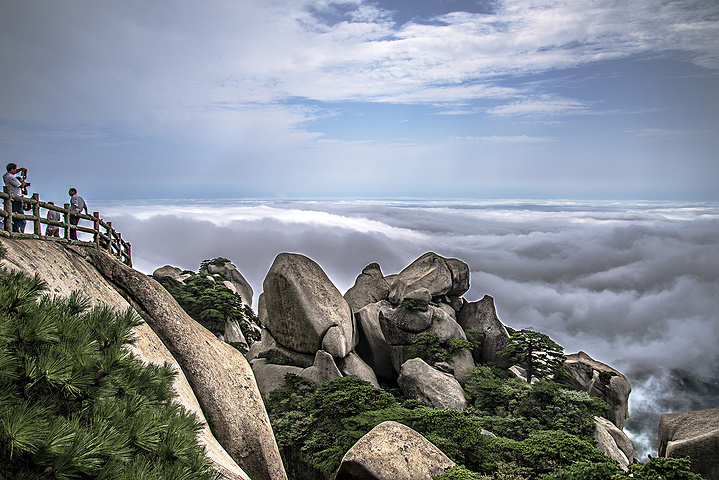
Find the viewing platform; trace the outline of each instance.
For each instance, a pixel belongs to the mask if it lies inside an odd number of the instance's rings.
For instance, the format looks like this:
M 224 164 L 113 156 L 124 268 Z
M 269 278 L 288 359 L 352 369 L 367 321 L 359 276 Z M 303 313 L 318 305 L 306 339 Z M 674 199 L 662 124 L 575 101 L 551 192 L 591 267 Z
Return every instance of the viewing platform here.
M 3 204 L 0 214 L 3 224 L 0 235 L 15 238 L 31 238 L 85 245 L 93 245 L 110 253 L 128 266 L 132 266 L 131 244 L 122 239 L 121 233 L 116 231 L 112 226 L 112 222 L 106 222 L 100 216 L 98 212 L 94 212 L 90 215 L 71 211 L 69 202 L 60 207 L 40 200 L 38 193 L 33 193 L 31 197 L 18 196 L 8 193 L 7 187 L 3 187 L 3 191 L 0 195 Z M 14 220 L 23 220 L 33 225 L 26 225 L 25 230 L 28 233 L 12 232 L 12 225 Z M 70 235 L 73 231 L 86 233 L 92 235 L 92 240 L 71 240 Z M 70 215 L 91 223 L 92 227 L 80 225 L 71 225 L 70 220 Z M 24 213 L 12 213 L 12 201 L 22 201 Z M 60 227 L 59 237 L 46 235 L 47 226 Z M 48 210 L 60 213 L 60 220 L 56 221 L 46 218 Z

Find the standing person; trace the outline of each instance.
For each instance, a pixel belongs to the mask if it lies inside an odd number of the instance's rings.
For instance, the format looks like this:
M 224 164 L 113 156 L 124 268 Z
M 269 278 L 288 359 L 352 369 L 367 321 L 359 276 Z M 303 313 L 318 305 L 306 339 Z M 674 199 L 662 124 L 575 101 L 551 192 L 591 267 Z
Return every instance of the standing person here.
M 19 168 L 15 163 L 9 163 L 6 167 L 6 172 L 3 176 L 4 183 L 11 195 L 18 196 L 22 196 L 22 189 L 26 188 L 27 184 L 15 176 L 19 173 L 27 174 L 27 169 L 23 167 Z M 26 224 L 26 220 L 14 218 L 12 225 L 12 232 L 21 233 L 23 232 Z M 11 202 L 13 213 L 24 213 L 22 200 L 17 200 L 13 199 Z
M 55 225 L 48 224 L 46 228 L 46 236 L 59 237 L 59 227 Z M 47 215 L 47 219 L 60 222 L 60 212 L 53 210 L 48 210 Z M 49 205 L 54 205 L 54 202 L 48 202 Z
M 79 219 L 78 215 L 73 215 L 72 212 L 80 213 L 84 210 L 85 214 L 88 214 L 87 206 L 83 198 L 78 195 L 76 188 L 70 188 L 68 193 L 71 197 L 70 202 L 70 210 L 71 212 L 69 220 L 71 225 L 77 226 Z M 75 228 L 70 228 L 70 232 L 69 237 L 72 240 L 77 240 L 77 232 Z

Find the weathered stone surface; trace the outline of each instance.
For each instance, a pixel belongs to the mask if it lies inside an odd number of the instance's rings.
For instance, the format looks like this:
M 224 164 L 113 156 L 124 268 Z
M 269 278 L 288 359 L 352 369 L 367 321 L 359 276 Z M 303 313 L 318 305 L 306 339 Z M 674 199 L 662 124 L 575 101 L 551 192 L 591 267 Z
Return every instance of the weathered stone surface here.
M 461 411 L 468 405 L 462 388 L 457 380 L 452 375 L 441 372 L 433 368 L 419 358 L 414 358 L 407 361 L 402 365 L 398 383 L 403 393 L 406 397 L 415 399 L 431 407 L 441 409 L 449 409 Z
M 465 293 L 469 287 L 469 268 L 465 263 L 455 259 L 447 259 L 432 252 L 428 252 L 420 257 L 398 274 L 392 281 L 389 294 L 389 301 L 394 305 L 399 305 L 407 293 L 420 288 L 426 288 L 434 298 L 445 294 L 459 296 Z
M 437 335 L 440 342 L 445 342 L 453 338 L 455 339 L 466 340 L 466 336 L 460 325 L 447 313 L 438 307 L 430 306 L 429 310 L 432 314 L 432 319 L 430 327 L 424 331 Z
M 7 249 L 7 258 L 1 262 L 2 266 L 25 272 L 30 275 L 38 274 L 48 285 L 48 292 L 55 295 L 66 296 L 75 290 L 83 291 L 93 305 L 104 305 L 120 311 L 125 310 L 131 306 L 102 275 L 79 255 L 69 248 L 65 248 L 61 243 L 26 239 L 21 240 L 2 239 L 2 243 Z M 219 471 L 229 480 L 249 480 L 249 478 L 218 442 L 211 433 L 197 399 L 178 363 L 149 325 L 145 323 L 134 329 L 135 344 L 128 347 L 143 362 L 161 365 L 167 361 L 178 373 L 172 386 L 178 395 L 178 401 L 186 408 L 197 415 L 205 425 L 198 435 L 198 439 L 206 448 L 208 457 Z
M 311 259 L 299 254 L 282 253 L 276 257 L 263 283 L 263 297 L 265 311 L 261 320 L 278 343 L 292 350 L 302 353 L 313 354 L 322 348 L 323 339 L 328 330 L 335 325 L 339 327 L 339 332 L 333 332 L 333 342 L 341 338 L 344 347 L 338 350 L 348 352 L 353 349 L 354 329 L 350 307 L 322 269 Z
M 464 380 L 470 370 L 476 366 L 472 356 L 472 352 L 468 349 L 461 349 L 453 353 L 453 360 L 449 364 L 452 369 L 454 377 L 459 381 Z
M 234 291 L 239 294 L 244 304 L 251 306 L 253 299 L 253 290 L 249 283 L 239 271 L 235 265 L 230 262 L 226 262 L 222 264 L 217 264 L 211 263 L 200 270 L 200 273 L 207 273 L 211 275 L 220 274 L 234 286 Z
M 384 381 L 391 381 L 395 375 L 395 370 L 392 365 L 392 350 L 385 338 L 380 325 L 379 315 L 381 310 L 389 310 L 391 306 L 388 301 L 381 301 L 376 303 L 367 305 L 361 309 L 355 314 L 359 335 L 359 341 L 356 350 L 359 355 L 373 370 L 378 378 Z
M 455 258 L 447 258 L 446 262 L 452 274 L 452 288 L 446 295 L 451 296 L 460 297 L 470 289 L 470 271 L 468 265 L 464 262 Z
M 239 351 L 215 338 L 210 332 L 189 317 L 163 287 L 153 279 L 118 262 L 104 252 L 93 248 L 82 248 L 86 258 L 105 278 L 117 285 L 130 295 L 134 305 L 142 311 L 143 317 L 168 348 L 181 367 L 198 399 L 203 411 L 212 421 L 217 438 L 230 455 L 253 480 L 268 479 L 286 479 L 281 459 L 253 372 L 244 357 Z
M 357 278 L 353 286 L 345 293 L 344 297 L 354 313 L 369 304 L 372 304 L 382 300 L 387 300 L 389 293 L 389 286 L 384 278 L 379 264 L 375 263 L 371 263 L 363 269 L 362 273 Z
M 661 416 L 659 426 L 658 438 L 659 442 L 658 455 L 664 457 L 681 458 L 687 456 L 691 457 L 691 471 L 700 475 L 707 480 L 719 480 L 719 408 L 677 413 L 668 413 Z
M 511 362 L 498 353 L 509 344 L 509 335 L 507 329 L 497 316 L 493 297 L 485 295 L 480 301 L 463 304 L 456 319 L 465 332 L 469 330 L 476 330 L 484 333 L 484 337 L 481 351 L 475 353 L 475 362 L 491 363 L 503 368 L 508 368 Z
M 407 344 L 411 344 L 415 338 L 417 333 L 421 333 L 430 327 L 432 324 L 434 312 L 429 310 L 424 311 L 407 308 L 407 307 L 400 306 L 396 308 L 380 311 L 380 325 L 385 338 L 387 342 L 394 345 Z
M 235 320 L 228 320 L 225 324 L 223 338 L 226 343 L 243 343 L 247 345 L 247 342 L 243 334 L 237 321 Z
M 343 376 L 336 364 L 332 355 L 322 350 L 318 350 L 315 355 L 314 365 L 303 370 L 299 375 L 308 381 L 313 383 L 317 386 L 321 386 L 322 382 L 334 380 Z
M 346 453 L 336 475 L 336 480 L 429 480 L 455 464 L 434 445 L 413 429 L 398 423 L 389 421 L 380 424 L 365 435 Z
M 628 470 L 628 465 L 633 462 L 634 449 L 632 443 L 623 431 L 616 427 L 613 423 L 606 419 L 601 417 L 594 417 L 595 421 L 595 429 L 593 437 L 597 444 L 597 448 L 611 458 L 617 461 L 623 470 Z
M 285 387 L 285 374 L 290 373 L 300 375 L 304 369 L 299 367 L 284 365 L 280 365 L 269 363 L 263 358 L 257 358 L 251 362 L 252 367 L 256 380 L 259 391 L 265 396 L 274 390 Z
M 375 373 L 369 365 L 363 361 L 355 351 L 351 351 L 346 357 L 340 359 L 336 359 L 336 363 L 343 376 L 348 376 L 355 377 L 370 383 L 376 387 L 380 387 Z
M 594 360 L 584 352 L 567 355 L 565 366 L 573 378 L 571 385 L 574 389 L 586 392 L 590 395 L 600 398 L 608 403 L 611 407 L 606 417 L 622 430 L 625 422 L 628 417 L 628 398 L 631 391 L 631 386 L 627 378 L 617 370 L 601 362 Z
M 261 341 L 253 344 L 245 357 L 250 361 L 256 358 L 264 358 L 270 363 L 295 366 L 305 368 L 313 365 L 315 357 L 313 353 L 312 355 L 295 352 L 280 345 L 276 342 L 267 329 L 261 330 Z
M 342 358 L 348 355 L 351 350 L 355 345 L 353 339 L 355 338 L 354 334 L 349 340 L 345 335 L 345 332 L 340 325 L 332 325 L 326 332 L 322 340 L 321 349 L 328 352 L 333 356 L 338 358 Z
M 169 277 L 173 278 L 179 282 L 183 271 L 182 269 L 170 265 L 166 265 L 158 268 L 152 273 L 153 277 L 157 280 L 164 277 Z

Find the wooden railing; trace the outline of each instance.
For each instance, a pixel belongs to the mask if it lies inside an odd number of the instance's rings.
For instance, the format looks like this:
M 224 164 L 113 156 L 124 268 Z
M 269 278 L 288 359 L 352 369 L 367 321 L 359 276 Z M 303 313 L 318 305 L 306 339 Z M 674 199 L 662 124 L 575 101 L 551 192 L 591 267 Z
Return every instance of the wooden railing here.
M 132 266 L 131 245 L 122 239 L 122 235 L 112 228 L 112 222 L 105 222 L 96 211 L 91 215 L 70 211 L 70 204 L 66 204 L 62 207 L 41 201 L 38 194 L 34 192 L 31 197 L 24 197 L 9 194 L 6 186 L 0 194 L 3 205 L 0 214 L 3 218 L 5 234 L 14 237 L 26 237 L 46 239 L 50 240 L 58 237 L 46 236 L 42 230 L 42 225 L 59 227 L 65 231 L 60 233 L 65 241 L 72 243 L 93 244 L 98 248 L 102 248 L 118 258 L 127 265 Z M 33 224 L 31 233 L 12 232 L 13 220 L 23 220 Z M 92 235 L 92 241 L 76 240 L 70 238 L 72 232 L 84 232 Z M 21 201 L 24 205 L 24 211 L 33 213 L 12 213 L 12 201 Z M 75 217 L 92 223 L 92 227 L 70 224 L 70 214 Z M 61 221 L 47 219 L 47 211 L 60 212 Z M 45 215 L 41 216 L 41 209 L 46 211 Z

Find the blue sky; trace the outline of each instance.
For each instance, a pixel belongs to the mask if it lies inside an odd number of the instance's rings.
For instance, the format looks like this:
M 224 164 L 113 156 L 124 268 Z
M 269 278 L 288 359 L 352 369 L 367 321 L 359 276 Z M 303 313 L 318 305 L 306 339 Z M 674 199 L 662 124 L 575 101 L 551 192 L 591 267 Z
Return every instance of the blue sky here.
M 164 1 L 0 0 L 0 155 L 29 169 L 34 192 L 60 200 L 73 185 L 88 199 L 294 197 L 402 197 L 694 199 L 719 199 L 719 3 L 713 0 L 576 2 L 567 0 L 422 1 L 300 0 Z

